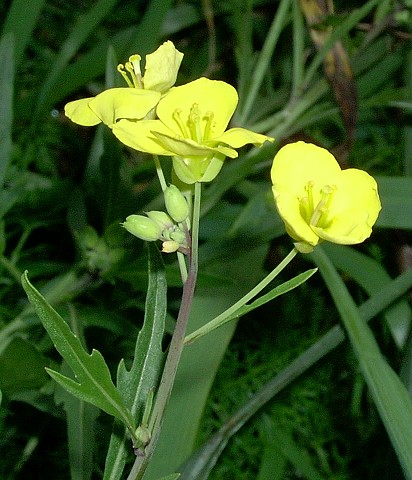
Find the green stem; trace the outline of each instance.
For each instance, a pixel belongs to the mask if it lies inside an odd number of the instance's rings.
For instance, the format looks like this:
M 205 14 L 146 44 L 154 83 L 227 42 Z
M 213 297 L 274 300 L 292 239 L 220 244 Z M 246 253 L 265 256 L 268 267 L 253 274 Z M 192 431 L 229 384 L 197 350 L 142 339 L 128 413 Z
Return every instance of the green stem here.
M 181 275 L 182 283 L 185 284 L 187 280 L 188 275 L 187 271 L 187 267 L 186 263 L 185 256 L 183 253 L 179 252 L 177 252 L 177 256 L 180 273 Z
M 251 86 L 244 103 L 244 107 L 236 122 L 241 125 L 245 125 L 254 104 L 264 78 L 267 73 L 267 68 L 271 60 L 277 42 L 286 22 L 291 3 L 291 0 L 281 0 L 281 1 L 272 24 L 270 28 L 252 75 Z
M 21 278 L 21 273 L 17 267 L 10 260 L 3 256 L 0 256 L 0 265 L 4 267 L 17 283 L 20 284 Z
M 157 155 L 153 155 L 154 162 L 155 164 L 156 170 L 159 180 L 163 193 L 166 190 L 167 186 L 163 172 L 159 159 Z
M 127 480 L 140 480 L 144 474 L 152 456 L 159 437 L 166 409 L 171 393 L 184 344 L 185 335 L 193 300 L 197 277 L 198 267 L 198 241 L 200 210 L 201 192 L 201 184 L 196 182 L 195 186 L 192 225 L 191 247 L 189 272 L 183 288 L 182 299 L 178 315 L 174 332 L 170 344 L 169 349 L 151 417 L 148 428 L 151 433 L 151 439 L 145 450 L 145 455 L 141 457 L 137 457 Z
M 276 267 L 257 285 L 237 302 L 230 307 L 225 311 L 206 324 L 190 334 L 185 338 L 184 343 L 187 344 L 191 343 L 210 332 L 226 323 L 227 319 L 233 316 L 233 314 L 264 289 L 292 260 L 296 255 L 299 252 L 294 248 L 277 267 Z

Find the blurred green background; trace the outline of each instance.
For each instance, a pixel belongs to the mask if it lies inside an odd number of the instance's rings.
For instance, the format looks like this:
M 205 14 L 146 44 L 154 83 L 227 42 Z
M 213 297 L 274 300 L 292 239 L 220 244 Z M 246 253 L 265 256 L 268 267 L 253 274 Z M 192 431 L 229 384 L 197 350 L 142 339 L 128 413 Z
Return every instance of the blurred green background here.
M 271 195 L 269 169 L 279 145 L 301 139 L 329 148 L 344 167 L 363 168 L 377 178 L 383 209 L 371 239 L 356 248 L 329 246 L 326 251 L 359 306 L 372 295 L 378 296 L 412 265 L 412 64 L 411 47 L 412 3 L 407 0 L 359 1 L 330 3 L 290 0 L 148 0 L 31 0 L 3 1 L 0 6 L 0 266 L 0 479 L 101 479 L 113 420 L 58 389 L 43 368 L 65 369 L 20 286 L 20 274 L 27 269 L 31 280 L 66 320 L 88 348 L 101 351 L 114 374 L 121 357 L 130 363 L 136 337 L 143 320 L 147 277 L 147 254 L 142 242 L 127 235 L 120 225 L 127 215 L 162 208 L 162 197 L 151 158 L 121 146 L 106 127 L 86 128 L 71 123 L 62 113 L 65 102 L 93 95 L 124 82 L 114 67 L 134 52 L 145 56 L 169 38 L 185 54 L 177 85 L 204 76 L 234 84 L 239 93 L 239 107 L 231 123 L 276 137 L 274 144 L 259 149 L 243 149 L 238 159 L 228 160 L 214 183 L 205 186 L 202 209 L 199 281 L 191 328 L 221 312 L 248 290 L 284 257 L 292 245 L 275 210 Z M 345 341 L 310 367 L 301 366 L 296 381 L 291 375 L 280 393 L 254 415 L 229 442 L 210 473 L 209 479 L 332 479 L 336 480 L 403 479 L 401 470 L 351 349 Z M 338 312 L 319 274 L 307 283 L 228 326 L 185 351 L 164 434 L 146 479 L 153 480 L 174 471 L 266 383 L 340 322 Z M 410 306 L 407 291 L 411 283 L 393 292 L 387 303 L 376 310 L 371 325 L 382 352 L 411 392 Z M 169 332 L 179 303 L 180 281 L 175 258 L 165 257 L 169 289 Z M 282 274 L 282 281 L 313 266 L 311 259 L 301 256 Z M 170 163 L 161 159 L 166 172 L 170 177 Z

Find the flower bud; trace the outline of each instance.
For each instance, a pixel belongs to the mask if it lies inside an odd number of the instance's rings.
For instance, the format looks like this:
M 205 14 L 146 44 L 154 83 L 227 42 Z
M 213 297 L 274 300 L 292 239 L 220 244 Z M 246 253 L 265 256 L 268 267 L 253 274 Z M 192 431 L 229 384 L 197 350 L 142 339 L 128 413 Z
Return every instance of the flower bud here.
M 162 231 L 170 228 L 174 226 L 174 223 L 171 217 L 166 213 L 162 211 L 151 211 L 146 213 L 147 216 L 154 221 L 161 227 Z
M 176 186 L 172 184 L 164 190 L 164 196 L 166 208 L 169 214 L 173 219 L 174 221 L 179 223 L 183 222 L 188 218 L 189 214 L 189 208 L 186 199 L 180 191 Z
M 161 235 L 162 231 L 160 226 L 153 220 L 145 216 L 139 215 L 130 215 L 122 225 L 130 233 L 138 238 L 142 240 L 149 241 L 154 241 L 159 239 Z
M 186 235 L 182 230 L 178 229 L 177 229 L 170 233 L 170 240 L 177 242 L 182 245 L 185 244 L 186 244 Z
M 167 240 L 162 243 L 162 252 L 167 253 L 173 253 L 177 251 L 180 247 L 181 246 L 178 242 L 171 240 Z

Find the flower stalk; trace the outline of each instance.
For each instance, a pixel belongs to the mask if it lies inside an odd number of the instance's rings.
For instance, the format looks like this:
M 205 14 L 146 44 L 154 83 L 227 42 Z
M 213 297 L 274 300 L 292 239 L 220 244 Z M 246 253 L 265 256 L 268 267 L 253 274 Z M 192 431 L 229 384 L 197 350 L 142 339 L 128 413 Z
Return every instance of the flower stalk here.
M 195 290 L 198 268 L 198 245 L 201 191 L 201 183 L 196 183 L 194 187 L 194 195 L 192 223 L 191 246 L 189 256 L 189 269 L 186 281 L 183 288 L 182 299 L 178 315 L 174 332 L 171 340 L 168 353 L 153 410 L 149 423 L 148 428 L 151 433 L 151 438 L 145 450 L 145 455 L 137 457 L 127 480 L 140 480 L 143 476 L 152 456 L 159 437 L 166 409 L 172 390 L 178 366 L 183 349 L 186 330 L 189 318 Z

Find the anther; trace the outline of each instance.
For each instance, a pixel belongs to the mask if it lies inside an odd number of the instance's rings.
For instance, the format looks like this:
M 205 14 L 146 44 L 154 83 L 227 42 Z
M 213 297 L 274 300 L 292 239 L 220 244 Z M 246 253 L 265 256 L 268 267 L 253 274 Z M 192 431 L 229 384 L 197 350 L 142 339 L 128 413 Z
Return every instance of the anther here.
M 214 117 L 214 113 L 211 111 L 207 111 L 204 117 L 203 117 L 206 122 L 206 123 L 203 136 L 203 141 L 206 141 L 213 137 L 213 132 L 212 130 Z
M 127 74 L 124 70 L 125 70 L 125 66 L 122 64 L 120 64 L 117 66 L 117 70 L 122 76 L 130 88 L 134 88 L 134 86 L 131 82 Z
M 180 108 L 176 108 L 178 109 L 175 109 L 172 115 L 172 117 L 175 121 L 180 129 L 184 138 L 189 138 L 190 136 L 186 126 L 182 120 L 181 115 L 182 111 Z

